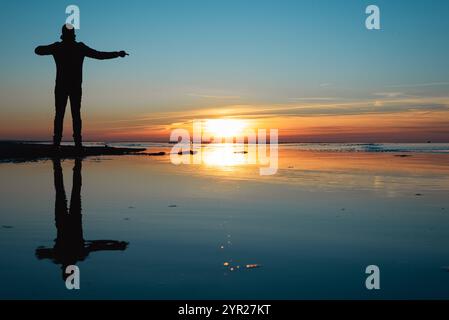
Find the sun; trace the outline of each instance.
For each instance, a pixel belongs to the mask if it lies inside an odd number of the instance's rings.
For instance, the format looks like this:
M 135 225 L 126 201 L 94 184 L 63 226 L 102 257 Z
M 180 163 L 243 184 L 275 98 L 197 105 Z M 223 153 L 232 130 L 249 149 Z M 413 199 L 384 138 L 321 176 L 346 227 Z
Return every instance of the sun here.
M 203 130 L 207 133 L 216 137 L 221 137 L 226 138 L 233 137 L 237 137 L 243 134 L 248 125 L 245 120 L 227 119 L 209 119 L 204 122 Z

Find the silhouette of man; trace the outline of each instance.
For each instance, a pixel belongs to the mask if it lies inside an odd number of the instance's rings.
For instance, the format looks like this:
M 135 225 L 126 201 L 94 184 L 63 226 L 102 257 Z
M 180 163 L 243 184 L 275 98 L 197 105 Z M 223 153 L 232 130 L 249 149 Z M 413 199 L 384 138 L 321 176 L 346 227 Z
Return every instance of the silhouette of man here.
M 61 42 L 56 42 L 50 45 L 44 46 L 38 46 L 35 50 L 36 55 L 53 55 L 57 69 L 55 92 L 55 105 L 56 113 L 54 121 L 54 131 L 53 142 L 54 146 L 59 147 L 62 137 L 64 115 L 68 99 L 70 99 L 73 127 L 73 136 L 76 148 L 82 148 L 82 138 L 81 134 L 82 124 L 80 110 L 81 106 L 82 88 L 82 76 L 83 62 L 85 57 L 103 60 L 106 59 L 111 59 L 128 55 L 125 51 L 111 52 L 101 52 L 90 48 L 83 43 L 74 41 L 76 37 L 74 27 L 69 24 L 65 24 L 62 28 Z
M 52 159 L 53 163 L 54 179 L 54 185 L 56 194 L 55 205 L 55 222 L 57 234 L 53 248 L 40 247 L 36 249 L 36 256 L 40 259 L 50 259 L 57 264 L 61 264 L 62 274 L 64 280 L 69 276 L 65 272 L 67 266 L 72 265 L 76 265 L 77 262 L 85 260 L 91 252 L 117 250 L 122 251 L 127 248 L 128 243 L 123 241 L 109 240 L 85 240 L 83 236 L 81 195 L 82 179 L 82 159 L 76 159 L 73 171 L 73 183 L 69 209 L 67 202 L 67 198 L 64 186 L 62 167 L 60 159 Z

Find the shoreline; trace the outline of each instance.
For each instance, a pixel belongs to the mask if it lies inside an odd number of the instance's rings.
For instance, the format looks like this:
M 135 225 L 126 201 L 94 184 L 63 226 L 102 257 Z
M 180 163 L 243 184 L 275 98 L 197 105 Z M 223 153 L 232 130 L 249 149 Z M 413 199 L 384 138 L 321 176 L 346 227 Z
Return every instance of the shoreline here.
M 33 161 L 42 159 L 55 158 L 65 159 L 66 158 L 75 158 L 92 156 L 115 155 L 124 155 L 137 154 L 146 150 L 145 148 L 127 148 L 103 146 L 84 146 L 81 151 L 73 146 L 66 146 L 62 145 L 57 151 L 51 144 L 44 144 L 21 142 L 0 142 L 0 162 L 20 162 Z

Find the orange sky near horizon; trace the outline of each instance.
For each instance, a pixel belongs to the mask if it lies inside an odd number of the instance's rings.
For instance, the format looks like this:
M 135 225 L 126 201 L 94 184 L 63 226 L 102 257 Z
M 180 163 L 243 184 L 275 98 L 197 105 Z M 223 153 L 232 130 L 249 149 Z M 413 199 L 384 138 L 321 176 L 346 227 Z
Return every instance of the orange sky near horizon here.
M 383 111 L 378 112 L 374 109 L 360 114 L 352 114 L 345 110 L 339 115 L 340 109 L 330 112 L 320 112 L 320 108 L 328 109 L 330 105 L 316 104 L 308 106 L 231 106 L 222 108 L 200 109 L 188 112 L 182 111 L 153 113 L 144 116 L 127 119 L 102 119 L 101 115 L 94 114 L 90 115 L 88 111 L 84 110 L 84 141 L 168 141 L 171 130 L 181 128 L 191 131 L 193 120 L 210 119 L 241 119 L 245 121 L 248 129 L 279 129 L 279 141 L 284 142 L 424 142 L 428 141 L 439 142 L 449 142 L 449 111 L 446 107 L 425 109 L 412 107 L 405 110 Z M 50 140 L 52 135 L 52 115 L 43 116 L 41 114 L 37 117 L 27 117 L 20 119 L 13 119 L 3 118 L 1 122 L 0 137 L 5 140 Z M 71 119 L 69 109 L 65 122 L 65 139 L 71 141 Z M 312 114 L 294 114 L 298 109 L 304 112 L 307 108 L 315 110 Z M 378 101 L 372 105 L 382 105 Z M 339 107 L 333 103 L 332 108 Z

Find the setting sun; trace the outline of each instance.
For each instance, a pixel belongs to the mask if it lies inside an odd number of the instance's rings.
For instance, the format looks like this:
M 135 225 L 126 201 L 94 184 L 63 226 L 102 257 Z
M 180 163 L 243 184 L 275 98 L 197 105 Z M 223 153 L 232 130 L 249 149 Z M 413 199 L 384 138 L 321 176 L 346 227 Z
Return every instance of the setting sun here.
M 209 119 L 204 122 L 203 131 L 208 134 L 219 137 L 227 138 L 228 137 L 235 137 L 239 136 L 243 134 L 248 125 L 247 121 L 243 120 L 225 119 Z

